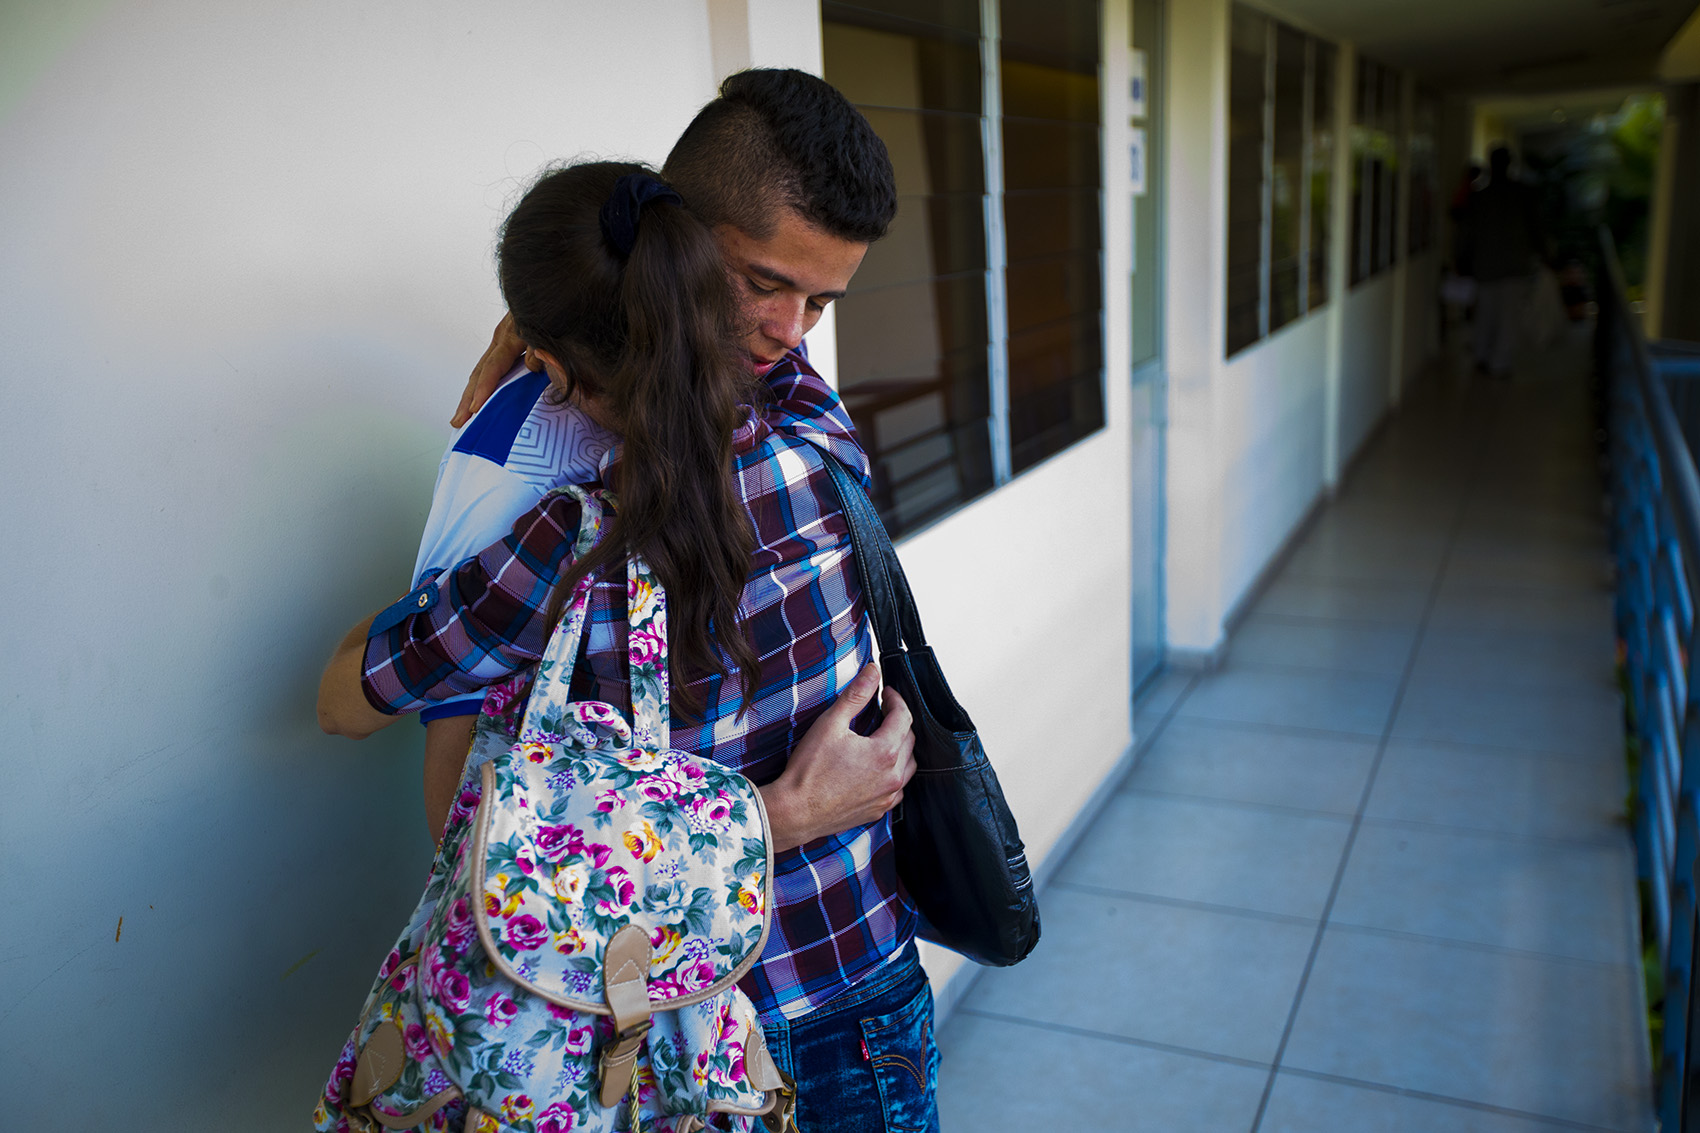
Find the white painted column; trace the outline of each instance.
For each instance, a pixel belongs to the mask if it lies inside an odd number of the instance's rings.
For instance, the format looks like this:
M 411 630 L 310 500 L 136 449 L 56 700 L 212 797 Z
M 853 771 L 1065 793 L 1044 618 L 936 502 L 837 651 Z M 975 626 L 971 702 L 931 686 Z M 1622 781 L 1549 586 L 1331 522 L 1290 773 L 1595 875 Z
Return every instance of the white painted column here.
M 1227 113 L 1230 22 L 1228 0 L 1190 0 L 1168 5 L 1166 81 L 1166 297 L 1164 316 L 1169 407 L 1166 452 L 1166 621 L 1170 654 L 1175 660 L 1213 659 L 1223 640 L 1222 483 L 1217 433 L 1219 386 L 1224 362 L 1227 199 Z
M 1338 487 L 1341 475 L 1340 430 L 1345 304 L 1350 285 L 1352 155 L 1351 136 L 1355 90 L 1356 53 L 1354 44 L 1340 43 L 1336 57 L 1333 164 L 1330 193 L 1329 294 L 1326 341 L 1325 370 L 1323 484 L 1331 495 Z

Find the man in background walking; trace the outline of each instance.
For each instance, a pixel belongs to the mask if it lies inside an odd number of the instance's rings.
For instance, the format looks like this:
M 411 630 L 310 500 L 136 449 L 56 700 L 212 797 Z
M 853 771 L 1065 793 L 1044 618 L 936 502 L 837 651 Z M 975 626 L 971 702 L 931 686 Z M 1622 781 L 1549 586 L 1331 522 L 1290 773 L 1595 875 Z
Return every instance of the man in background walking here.
M 1522 311 L 1530 289 L 1536 265 L 1535 257 L 1545 250 L 1535 192 L 1510 177 L 1511 154 L 1504 146 L 1495 148 L 1489 156 L 1489 184 L 1471 195 L 1464 216 L 1464 247 L 1477 284 L 1474 330 L 1474 356 L 1478 369 L 1496 378 L 1509 378 L 1516 350 Z

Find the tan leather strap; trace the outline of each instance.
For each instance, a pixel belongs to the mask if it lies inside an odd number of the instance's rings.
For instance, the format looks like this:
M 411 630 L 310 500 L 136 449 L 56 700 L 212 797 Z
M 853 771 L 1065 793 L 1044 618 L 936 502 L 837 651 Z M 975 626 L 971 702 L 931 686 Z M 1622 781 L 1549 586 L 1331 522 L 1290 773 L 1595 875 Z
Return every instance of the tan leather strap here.
M 745 1050 L 745 1068 L 750 1084 L 758 1090 L 777 1093 L 787 1086 L 766 1044 L 765 1034 L 759 1024 L 752 1028 Z
M 599 1098 L 601 1106 L 612 1107 L 626 1094 L 633 1080 L 633 1073 L 638 1055 L 642 1048 L 649 1029 L 647 1021 L 637 1032 L 616 1037 L 604 1047 L 599 1058 L 600 1085 Z
M 599 1058 L 601 1104 L 606 1107 L 614 1106 L 633 1084 L 636 1061 L 650 1027 L 650 1003 L 646 986 L 652 953 L 647 933 L 635 925 L 628 925 L 614 934 L 604 952 L 605 996 L 615 1024 L 616 1038 L 605 1046 Z
M 780 1072 L 783 1085 L 777 1093 L 778 1103 L 761 1115 L 762 1125 L 771 1133 L 800 1133 L 795 1120 L 796 1095 L 795 1084 L 789 1077 Z
M 361 1049 L 350 1086 L 349 1100 L 352 1105 L 358 1107 L 367 1105 L 375 1096 L 394 1085 L 399 1079 L 405 1067 L 405 1046 L 400 1020 L 378 1025 Z
M 628 925 L 614 934 L 607 945 L 604 956 L 604 979 L 606 1000 L 613 1016 L 616 1031 L 623 1034 L 648 1021 L 650 1014 L 650 1003 L 647 990 L 647 976 L 651 961 L 651 949 L 647 933 L 636 925 Z

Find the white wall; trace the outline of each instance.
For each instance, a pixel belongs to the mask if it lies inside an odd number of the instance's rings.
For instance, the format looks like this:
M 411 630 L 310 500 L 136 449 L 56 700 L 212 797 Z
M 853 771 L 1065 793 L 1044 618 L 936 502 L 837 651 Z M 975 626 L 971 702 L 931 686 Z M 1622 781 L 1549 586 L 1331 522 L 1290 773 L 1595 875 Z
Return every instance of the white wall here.
M 1390 408 L 1394 375 L 1413 375 L 1431 353 L 1433 336 L 1424 304 L 1432 305 L 1436 258 L 1431 254 L 1354 288 L 1346 285 L 1350 236 L 1350 147 L 1354 46 L 1339 39 L 1335 133 L 1331 201 L 1330 295 L 1326 305 L 1231 357 L 1225 357 L 1224 328 L 1229 0 L 1192 0 L 1169 4 L 1166 335 L 1169 377 L 1167 472 L 1166 624 L 1172 660 L 1213 663 L 1225 643 L 1229 621 L 1321 495 L 1337 487 L 1339 475 Z M 1306 30 L 1330 38 L 1329 29 L 1298 21 Z M 1281 18 L 1280 5 L 1259 3 Z M 1394 301 L 1403 276 L 1403 301 Z
M 1389 407 L 1391 352 L 1395 312 L 1394 301 L 1395 284 L 1394 271 L 1386 271 L 1349 289 L 1344 297 L 1338 451 L 1342 468 L 1349 468 L 1360 448 Z
M 1441 254 L 1439 245 L 1443 239 L 1442 225 L 1436 222 L 1435 245 L 1423 252 L 1409 257 L 1404 265 L 1406 273 L 1400 367 L 1395 384 L 1406 389 L 1417 378 L 1439 351 L 1439 297 Z
M 1326 342 L 1326 309 L 1320 309 L 1228 360 L 1220 375 L 1219 441 L 1223 532 L 1221 544 L 1223 590 L 1218 601 L 1224 617 L 1229 616 L 1314 503 L 1323 487 L 1324 454 Z
M 0 20 L 0 322 L 0 562 L 9 581 L 0 676 L 8 785 L 0 801 L 0 1068 L 10 1128 L 300 1129 L 382 955 L 416 897 L 429 858 L 417 787 L 420 728 L 408 721 L 361 746 L 319 735 L 311 708 L 318 671 L 337 632 L 404 589 L 453 403 L 501 308 L 490 263 L 494 225 L 541 162 L 580 153 L 658 160 L 713 87 L 704 0 L 616 4 L 568 2 L 233 5 L 201 0 L 116 0 L 107 4 L 7 6 Z M 819 51 L 815 6 L 793 5 L 791 39 Z

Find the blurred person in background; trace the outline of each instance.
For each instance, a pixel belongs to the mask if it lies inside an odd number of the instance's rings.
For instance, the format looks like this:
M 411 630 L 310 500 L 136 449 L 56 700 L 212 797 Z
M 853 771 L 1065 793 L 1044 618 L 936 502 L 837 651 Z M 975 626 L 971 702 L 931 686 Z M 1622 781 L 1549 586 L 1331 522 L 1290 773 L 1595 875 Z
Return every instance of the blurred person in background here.
M 1470 194 L 1464 213 L 1459 257 L 1468 264 L 1476 283 L 1473 354 L 1478 370 L 1495 378 L 1509 378 L 1516 351 L 1522 312 L 1544 243 L 1536 193 L 1510 176 L 1511 152 L 1501 145 L 1490 153 L 1488 184 Z

